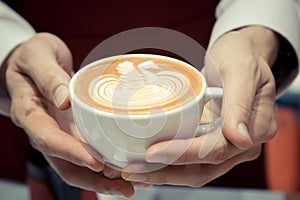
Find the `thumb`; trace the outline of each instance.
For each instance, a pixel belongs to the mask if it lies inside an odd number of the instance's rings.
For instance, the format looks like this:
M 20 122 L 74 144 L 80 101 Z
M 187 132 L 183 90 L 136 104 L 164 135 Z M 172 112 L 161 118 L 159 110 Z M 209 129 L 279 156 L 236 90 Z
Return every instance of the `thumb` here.
M 226 74 L 223 79 L 224 92 L 222 112 L 223 118 L 224 118 L 223 131 L 224 136 L 234 145 L 240 149 L 249 149 L 253 144 L 251 137 L 248 130 L 249 122 L 250 117 L 253 103 L 255 96 L 255 91 L 256 85 L 249 79 L 249 75 L 243 71 L 239 70 L 232 70 Z
M 41 94 L 51 102 L 59 109 L 67 109 L 69 106 L 69 92 L 68 87 L 70 79 L 70 75 L 72 72 L 72 57 L 70 51 L 63 41 L 62 41 L 57 37 L 51 34 L 47 33 L 41 33 L 26 42 L 26 48 L 19 47 L 22 49 L 19 52 L 24 59 L 21 62 L 18 67 L 20 68 L 22 72 L 30 76 L 38 88 Z

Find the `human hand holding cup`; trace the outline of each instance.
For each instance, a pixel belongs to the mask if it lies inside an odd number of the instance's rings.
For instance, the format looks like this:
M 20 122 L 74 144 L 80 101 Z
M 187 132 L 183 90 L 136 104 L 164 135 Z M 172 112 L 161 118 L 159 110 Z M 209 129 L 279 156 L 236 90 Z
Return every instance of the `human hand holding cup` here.
M 70 83 L 70 94 L 73 116 L 80 134 L 78 136 L 95 157 L 116 168 L 121 169 L 133 162 L 145 162 L 145 153 L 148 147 L 157 142 L 175 139 L 189 139 L 209 132 L 220 126 L 220 117 L 206 124 L 199 124 L 204 106 L 209 100 L 222 98 L 224 91 L 220 88 L 211 88 L 207 86 L 204 76 L 192 66 L 180 60 L 164 56 L 148 54 L 127 54 L 100 59 L 80 69 L 73 77 Z M 178 152 L 178 157 L 184 152 Z

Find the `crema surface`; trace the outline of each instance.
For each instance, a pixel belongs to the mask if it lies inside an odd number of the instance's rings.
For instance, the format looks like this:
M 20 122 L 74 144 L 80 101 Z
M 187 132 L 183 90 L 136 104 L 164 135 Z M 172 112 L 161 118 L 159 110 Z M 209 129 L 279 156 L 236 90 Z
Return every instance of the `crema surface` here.
M 75 93 L 82 101 L 95 108 L 106 112 L 128 114 L 144 114 L 161 112 L 171 110 L 179 107 L 187 103 L 196 97 L 199 93 L 202 87 L 202 79 L 196 71 L 185 63 L 163 57 L 147 55 L 124 55 L 105 62 L 100 62 L 83 70 L 77 78 L 75 84 Z

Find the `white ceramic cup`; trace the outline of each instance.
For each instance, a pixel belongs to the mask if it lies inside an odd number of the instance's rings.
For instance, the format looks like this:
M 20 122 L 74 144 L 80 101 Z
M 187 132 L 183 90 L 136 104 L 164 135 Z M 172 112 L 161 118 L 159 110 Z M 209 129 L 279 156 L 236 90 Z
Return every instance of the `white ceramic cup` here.
M 201 78 L 203 85 L 199 93 L 191 101 L 180 107 L 160 113 L 140 114 L 136 115 L 132 114 L 121 114 L 102 111 L 86 104 L 74 93 L 74 84 L 78 76 L 81 76 L 82 72 L 90 67 L 105 61 L 115 59 L 117 56 L 105 58 L 94 62 L 80 69 L 72 78 L 69 86 L 70 90 L 71 105 L 74 119 L 79 132 L 78 136 L 94 156 L 118 168 L 122 168 L 133 162 L 144 162 L 144 157 L 146 149 L 151 145 L 157 142 L 162 141 L 176 139 L 183 139 L 192 138 L 207 133 L 220 126 L 220 119 L 214 119 L 211 123 L 203 124 L 199 124 L 205 103 L 213 99 L 224 97 L 222 88 L 211 88 L 207 86 L 204 76 L 196 69 L 192 66 L 182 61 L 164 56 L 154 55 L 150 55 L 154 58 L 159 58 L 170 59 L 180 64 L 184 64 L 193 69 L 195 74 Z

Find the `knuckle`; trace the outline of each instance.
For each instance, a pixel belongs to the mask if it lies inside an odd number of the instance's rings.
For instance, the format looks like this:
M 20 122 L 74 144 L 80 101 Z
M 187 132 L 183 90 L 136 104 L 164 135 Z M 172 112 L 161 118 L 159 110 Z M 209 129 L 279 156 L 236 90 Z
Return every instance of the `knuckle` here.
M 32 60 L 33 59 L 29 59 L 32 52 L 32 48 L 30 40 L 25 42 L 17 49 L 16 50 L 17 54 L 16 65 L 20 67 L 21 65 L 23 69 L 24 68 L 31 66 Z

